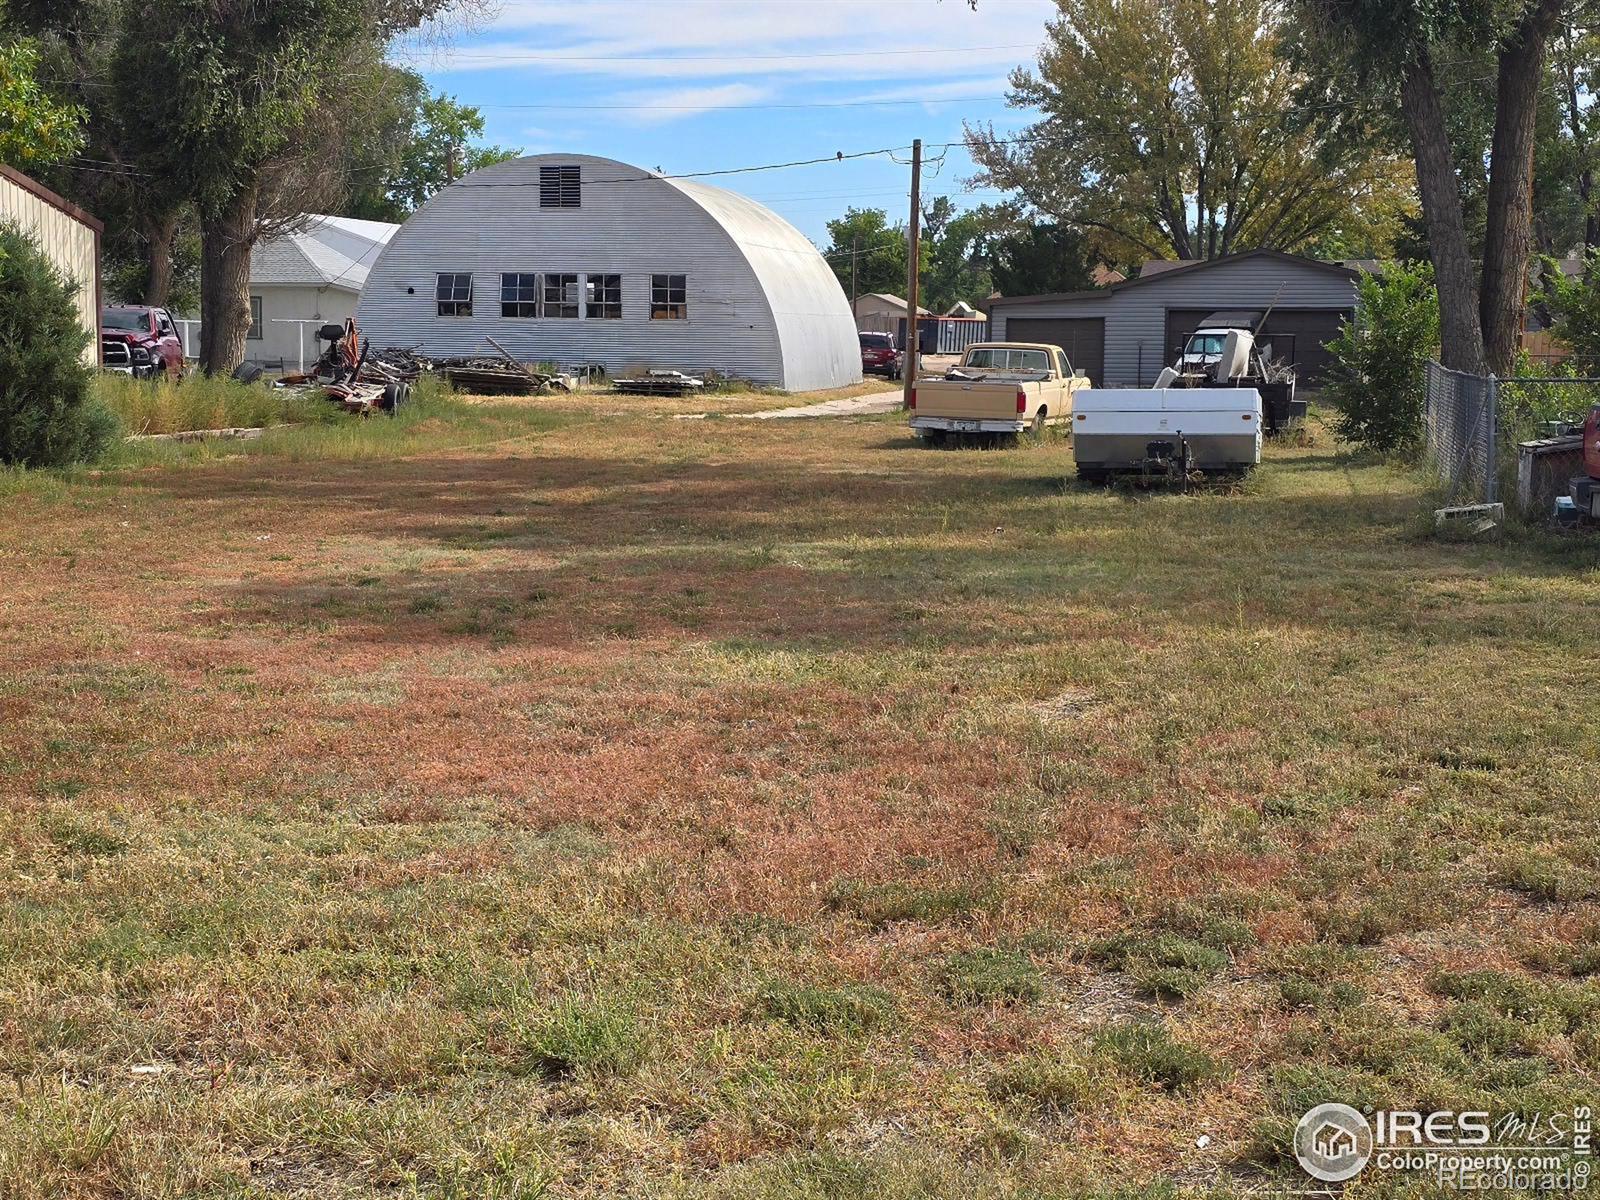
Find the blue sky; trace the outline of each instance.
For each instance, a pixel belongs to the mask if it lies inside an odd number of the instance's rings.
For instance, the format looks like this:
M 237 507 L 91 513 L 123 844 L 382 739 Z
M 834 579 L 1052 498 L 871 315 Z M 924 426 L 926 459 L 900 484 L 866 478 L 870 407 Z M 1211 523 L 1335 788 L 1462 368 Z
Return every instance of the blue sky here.
M 396 56 L 423 72 L 433 86 L 483 110 L 488 141 L 532 153 L 568 151 L 600 155 L 672 173 L 713 170 L 901 146 L 959 141 L 963 120 L 993 120 L 998 128 L 1018 129 L 1028 117 L 1005 106 L 1006 76 L 1013 66 L 1032 62 L 1054 7 L 1050 0 L 981 0 L 976 11 L 962 0 L 505 0 L 474 28 L 408 44 Z M 879 157 L 705 180 L 747 194 L 781 213 L 813 240 L 826 242 L 825 222 L 849 206 L 880 207 L 902 220 L 908 205 L 908 168 Z M 962 184 L 974 168 L 958 147 L 924 175 L 924 197 L 948 194 L 962 207 L 998 197 L 996 193 L 967 193 Z

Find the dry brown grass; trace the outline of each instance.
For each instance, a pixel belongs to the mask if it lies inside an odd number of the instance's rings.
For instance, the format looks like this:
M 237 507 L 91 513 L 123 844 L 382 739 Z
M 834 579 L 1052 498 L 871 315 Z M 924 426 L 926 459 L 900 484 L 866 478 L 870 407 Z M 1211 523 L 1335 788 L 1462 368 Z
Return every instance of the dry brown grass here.
M 408 430 L 292 435 L 245 456 L 180 455 L 169 463 L 70 481 L 14 480 L 0 527 L 0 788 L 5 792 L 0 1045 L 12 1103 L 0 1121 L 0 1196 L 689 1194 L 875 1196 L 1156 1194 L 1284 1183 L 1282 1123 L 1305 1096 L 1551 1107 L 1593 1090 L 1600 1040 L 1560 1014 L 1597 1012 L 1600 723 L 1574 683 L 1600 635 L 1600 580 L 1592 547 L 1530 538 L 1492 546 L 1439 545 L 1418 535 L 1416 481 L 1318 446 L 1283 452 L 1242 492 L 1176 497 L 1078 490 L 1063 443 L 998 452 L 919 452 L 892 418 L 781 424 L 610 414 L 579 397 L 524 406 L 440 406 Z M 1503 1029 L 1439 980 L 1464 970 L 1538 991 Z M 1129 1018 L 1161 1025 L 1158 1041 L 1115 1032 Z

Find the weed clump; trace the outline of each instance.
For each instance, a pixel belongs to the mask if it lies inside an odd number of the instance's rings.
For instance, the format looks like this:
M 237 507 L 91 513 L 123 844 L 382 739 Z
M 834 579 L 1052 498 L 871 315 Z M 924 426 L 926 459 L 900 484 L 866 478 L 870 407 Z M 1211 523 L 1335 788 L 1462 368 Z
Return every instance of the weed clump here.
M 959 1003 L 1032 1003 L 1044 994 L 1041 973 L 1028 958 L 1021 953 L 990 948 L 980 948 L 953 954 L 945 961 L 941 974 L 942 989 L 949 998 Z
M 892 998 L 879 988 L 856 985 L 834 988 L 795 985 L 781 981 L 770 981 L 760 990 L 751 1009 L 756 1015 L 798 1026 L 855 1034 L 860 1034 L 882 1026 L 891 1019 L 894 1009 Z
M 1546 903 L 1582 901 L 1600 897 L 1600 875 L 1583 869 L 1553 854 L 1530 851 L 1503 861 L 1493 874 L 1494 881 L 1501 889 L 1519 892 Z
M 1099 941 L 1090 948 L 1091 957 L 1109 968 L 1127 972 L 1142 992 L 1158 997 L 1182 999 L 1199 991 L 1212 978 L 1230 965 L 1231 959 L 1226 951 L 1174 933 L 1144 933 L 1129 931 Z
M 914 920 L 933 923 L 966 916 L 976 911 L 987 902 L 984 894 L 968 886 L 922 886 L 904 882 L 895 882 L 879 885 L 867 885 L 851 880 L 841 880 L 834 884 L 827 897 L 827 905 L 834 910 L 848 912 L 875 928 L 903 921 Z
M 644 1058 L 645 1043 L 635 1012 L 631 1007 L 609 999 L 570 999 L 563 1001 L 537 1025 L 526 1042 L 526 1060 L 541 1073 L 554 1077 L 582 1074 L 618 1076 L 634 1068 Z
M 1132 1078 L 1174 1092 L 1185 1092 L 1217 1078 L 1222 1074 L 1221 1064 L 1204 1051 L 1172 1038 L 1165 1025 L 1147 1021 L 1133 1021 L 1110 1026 L 1095 1036 L 1094 1045 L 1096 1052 Z
M 1062 1116 L 1079 1107 L 1092 1092 L 1090 1071 L 1082 1064 L 1052 1053 L 1037 1053 L 1020 1057 L 998 1069 L 987 1082 L 986 1089 L 993 1099 L 1048 1115 Z

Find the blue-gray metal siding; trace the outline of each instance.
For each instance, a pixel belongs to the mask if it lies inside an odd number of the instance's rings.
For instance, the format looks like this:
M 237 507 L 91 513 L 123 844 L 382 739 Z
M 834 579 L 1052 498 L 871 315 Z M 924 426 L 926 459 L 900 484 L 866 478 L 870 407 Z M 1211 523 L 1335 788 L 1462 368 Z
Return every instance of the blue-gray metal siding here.
M 502 163 L 477 172 L 444 190 L 403 225 L 370 271 L 356 316 L 374 346 L 416 346 L 432 357 L 492 353 L 490 336 L 527 361 L 598 362 L 614 373 L 645 367 L 717 372 L 795 391 L 838 387 L 861 379 L 859 348 L 847 302 L 832 272 L 811 244 L 782 219 L 743 197 L 698 185 L 676 183 L 623 163 L 585 155 L 543 155 Z M 622 319 L 502 318 L 499 276 L 511 272 L 621 275 Z M 539 208 L 539 166 L 577 163 L 582 169 L 582 202 L 579 208 Z M 687 320 L 650 320 L 651 277 L 655 273 L 687 276 Z M 440 317 L 436 310 L 435 281 L 440 272 L 471 272 L 475 284 L 471 317 Z
M 1166 314 L 1169 309 L 1264 310 L 1275 302 L 1284 309 L 1354 309 L 1356 301 L 1356 281 L 1339 273 L 1266 257 L 1226 262 L 1096 296 L 1029 304 L 1007 304 L 1003 297 L 991 302 L 992 338 L 1004 341 L 1007 318 L 1105 317 L 1105 387 L 1149 385 L 1171 357 L 1166 341 Z

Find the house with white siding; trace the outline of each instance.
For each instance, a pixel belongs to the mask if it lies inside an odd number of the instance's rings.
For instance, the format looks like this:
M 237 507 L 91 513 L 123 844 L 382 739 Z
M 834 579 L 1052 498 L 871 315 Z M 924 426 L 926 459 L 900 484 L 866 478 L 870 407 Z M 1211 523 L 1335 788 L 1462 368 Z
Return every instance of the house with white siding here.
M 314 335 L 321 324 L 340 324 L 355 312 L 360 291 L 384 247 L 400 227 L 396 224 L 314 214 L 310 214 L 283 233 L 259 241 L 252 251 L 249 289 L 252 321 L 246 340 L 246 361 L 292 370 L 316 359 L 319 351 Z
M 989 314 L 991 339 L 1048 343 L 1063 346 L 1075 368 L 1089 375 L 1097 386 L 1149 386 L 1162 369 L 1177 360 L 1188 337 L 1215 311 L 1247 311 L 1266 315 L 1257 342 L 1277 360 L 1293 362 L 1302 381 L 1313 386 L 1331 358 L 1324 346 L 1337 334 L 1341 321 L 1354 316 L 1359 271 L 1346 266 L 1268 250 L 1259 250 L 1212 260 L 1144 268 L 1137 277 L 1082 292 L 1033 296 L 991 297 L 983 303 Z
M 104 225 L 87 212 L 13 168 L 0 164 L 0 222 L 11 224 L 35 240 L 63 279 L 76 286 L 74 302 L 82 329 L 91 335 L 83 356 L 89 365 L 98 365 L 100 353 L 101 274 L 100 241 Z
M 387 244 L 368 274 L 356 314 L 363 333 L 375 347 L 415 347 L 427 357 L 492 354 L 491 338 L 524 361 L 600 365 L 613 375 L 645 367 L 717 374 L 795 391 L 834 388 L 861 381 L 860 348 L 850 307 L 833 272 L 814 246 L 788 222 L 750 199 L 727 190 L 588 155 L 543 154 L 491 165 L 447 187 L 408 220 Z

